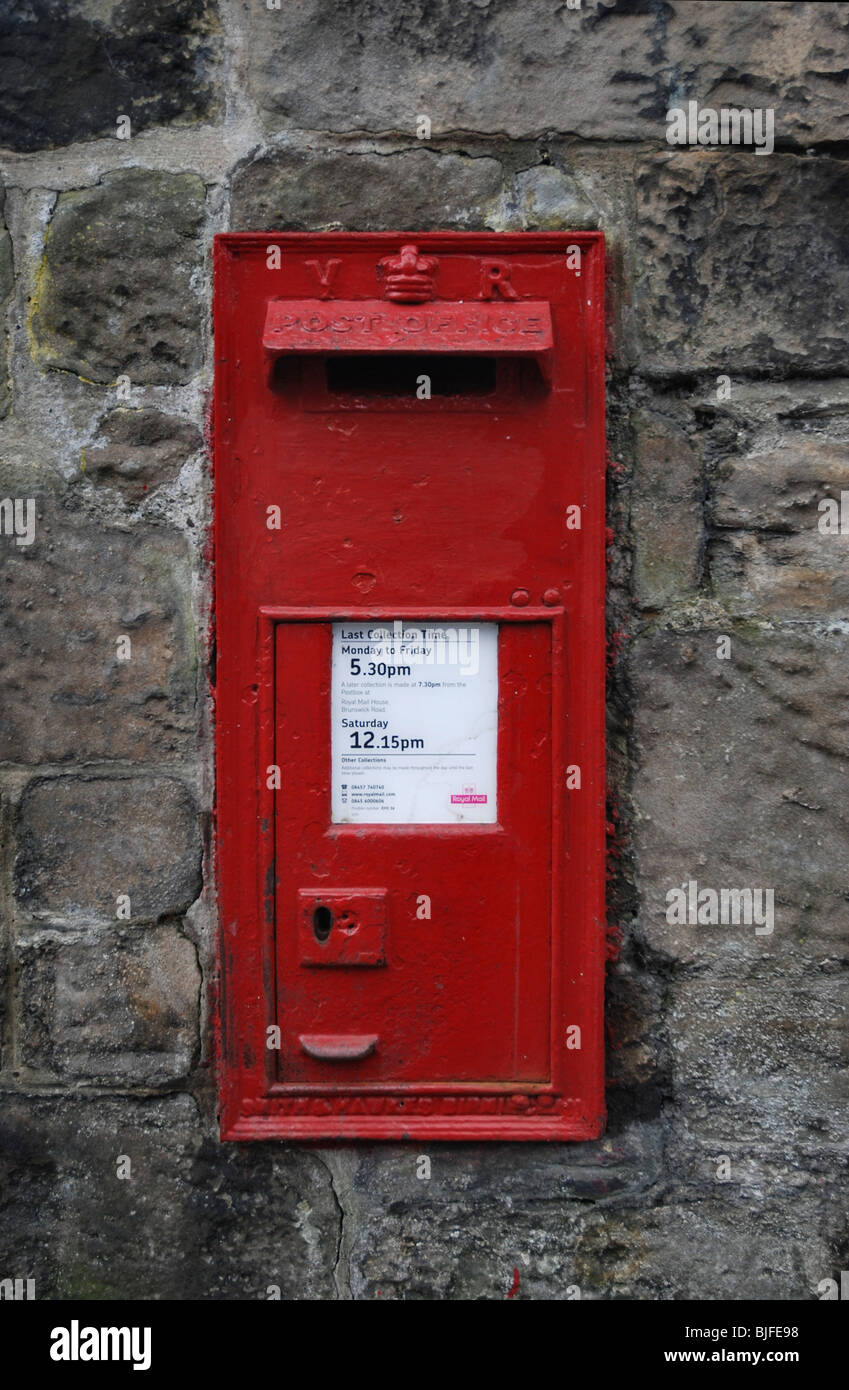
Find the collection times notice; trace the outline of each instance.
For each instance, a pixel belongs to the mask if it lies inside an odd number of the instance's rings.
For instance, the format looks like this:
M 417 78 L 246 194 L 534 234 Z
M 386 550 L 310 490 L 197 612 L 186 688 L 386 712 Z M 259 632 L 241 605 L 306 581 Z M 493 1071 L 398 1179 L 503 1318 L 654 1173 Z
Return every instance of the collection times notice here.
M 497 757 L 498 629 L 493 623 L 458 626 L 443 622 L 374 620 L 369 622 L 344 622 L 333 624 L 331 701 L 332 820 L 339 823 L 490 823 L 496 820 Z

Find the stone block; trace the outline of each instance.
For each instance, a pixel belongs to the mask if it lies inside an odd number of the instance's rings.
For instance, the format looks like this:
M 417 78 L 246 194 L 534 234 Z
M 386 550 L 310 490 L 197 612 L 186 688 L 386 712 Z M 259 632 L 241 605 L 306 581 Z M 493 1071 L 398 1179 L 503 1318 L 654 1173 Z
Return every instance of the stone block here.
M 4 655 L 0 677 L 0 760 L 33 763 L 102 758 L 168 759 L 195 747 L 197 659 L 187 597 L 190 586 L 189 554 L 183 537 L 163 529 L 122 530 L 97 523 L 52 497 L 34 497 L 35 535 L 32 545 L 19 545 L 7 538 L 0 546 L 0 638 Z
M 126 374 L 133 384 L 160 385 L 187 382 L 200 367 L 203 304 L 194 281 L 201 264 L 200 232 L 205 212 L 205 189 L 198 175 L 133 168 L 109 172 L 92 188 L 60 194 L 48 230 L 30 322 L 34 354 L 37 364 L 72 372 L 91 381 L 109 383 Z
M 846 1085 L 849 1051 L 846 992 L 839 976 L 821 974 L 795 981 L 776 971 L 756 981 L 680 980 L 671 987 L 668 1020 L 677 1115 L 721 1146 L 724 1140 L 757 1144 L 769 1140 L 809 1146 L 845 1141 L 849 1119 L 849 1089 Z
M 733 614 L 783 620 L 849 617 L 849 509 L 844 505 L 845 531 L 839 519 L 842 492 L 849 498 L 849 441 L 786 434 L 771 448 L 724 460 L 713 495 L 713 517 L 719 530 L 710 544 L 709 558 L 711 578 L 715 595 Z M 834 531 L 819 530 L 824 517 L 818 506 L 826 498 L 833 500 L 839 523 Z
M 714 371 L 721 374 L 839 374 L 844 371 L 849 344 L 849 253 L 843 233 L 843 209 L 849 196 L 849 169 L 838 159 L 777 154 L 762 159 L 752 153 L 690 150 L 646 157 L 637 176 L 638 247 L 634 302 L 644 371 L 661 375 Z
M 6 1094 L 0 1112 L 0 1241 L 6 1269 L 36 1278 L 36 1298 L 95 1300 L 267 1299 L 269 1286 L 276 1285 L 283 1300 L 331 1298 L 339 1219 L 327 1172 L 317 1156 L 269 1145 L 221 1147 L 201 1123 L 193 1097 L 178 1094 L 141 1100 L 116 1097 L 54 1097 L 35 1099 Z
M 411 0 L 340 7 L 331 0 L 303 0 L 295 7 L 284 2 L 279 9 L 251 6 L 248 85 L 268 133 L 290 129 L 416 133 L 419 114 L 429 116 L 433 135 L 472 131 L 518 139 L 562 132 L 588 140 L 665 141 L 667 107 L 693 96 L 704 105 L 776 108 L 778 138 L 802 145 L 848 138 L 849 118 L 844 82 L 846 40 L 839 6 L 780 3 L 744 7 L 696 0 L 672 0 L 661 8 L 592 0 L 575 9 L 538 0 L 480 0 L 461 6 L 442 0 L 425 7 Z
M 22 1063 L 36 1071 L 51 1071 L 64 1078 L 106 1083 L 158 1085 L 186 1077 L 197 1059 L 200 974 L 195 946 L 173 926 L 98 933 L 71 942 L 36 937 L 18 943 L 18 987 L 22 1010 L 19 1044 Z
M 430 229 L 434 228 L 477 229 L 488 225 L 486 209 L 502 190 L 502 167 L 495 158 L 436 153 L 429 150 L 404 150 L 382 155 L 324 148 L 313 150 L 281 150 L 262 157 L 236 171 L 232 183 L 231 225 L 233 230 L 319 230 L 329 228 L 356 230 Z
M 118 116 L 130 116 L 133 135 L 156 124 L 181 124 L 210 118 L 218 110 L 213 70 L 220 53 L 220 29 L 214 0 L 107 0 L 65 0 L 59 11 L 52 0 L 31 0 L 26 4 L 5 5 L 0 16 L 0 145 L 14 150 L 33 151 L 102 136 L 117 136 Z
M 594 1209 L 581 1221 L 572 1256 L 574 1277 L 587 1298 L 670 1301 L 807 1300 L 814 1296 L 816 1284 L 830 1266 L 829 1239 L 824 1210 L 813 1193 L 805 1199 L 778 1189 L 757 1202 L 716 1185 L 711 1189 L 673 1190 L 661 1205 L 640 1211 Z
M 635 441 L 634 483 L 631 500 L 631 524 L 633 539 L 633 590 L 640 608 L 658 609 L 694 594 L 699 587 L 704 551 L 703 480 L 700 460 L 686 433 L 671 420 L 656 412 L 640 409 L 633 418 Z
M 164 483 L 173 481 L 188 458 L 202 447 L 203 441 L 199 431 L 190 421 L 151 409 L 131 409 L 119 408 L 110 412 L 102 422 L 97 439 L 84 452 L 84 475 L 98 484 L 118 490 L 129 503 L 135 503 Z
M 744 633 L 729 632 L 655 633 L 634 644 L 629 667 L 634 696 L 637 769 L 633 790 L 635 856 L 642 904 L 640 921 L 648 946 L 678 965 L 741 978 L 835 970 L 849 957 L 849 911 L 845 875 L 849 854 L 849 824 L 844 787 L 849 755 L 849 721 L 845 675 L 849 640 L 843 631 Z M 702 923 L 691 921 L 688 901 L 682 922 L 675 922 L 676 900 L 667 895 L 693 882 L 701 890 L 761 889 L 774 892 L 774 931 L 733 921 L 733 904 L 729 903 L 726 923 L 713 923 L 707 898 Z M 722 639 L 730 637 L 730 654 L 724 659 Z
M 15 890 L 20 907 L 58 924 L 86 926 L 91 921 L 115 923 L 123 896 L 129 897 L 129 922 L 138 923 L 183 913 L 200 893 L 202 847 L 197 808 L 193 796 L 182 782 L 167 776 L 110 777 L 82 774 L 34 779 L 24 790 L 18 813 L 18 853 L 15 865 Z

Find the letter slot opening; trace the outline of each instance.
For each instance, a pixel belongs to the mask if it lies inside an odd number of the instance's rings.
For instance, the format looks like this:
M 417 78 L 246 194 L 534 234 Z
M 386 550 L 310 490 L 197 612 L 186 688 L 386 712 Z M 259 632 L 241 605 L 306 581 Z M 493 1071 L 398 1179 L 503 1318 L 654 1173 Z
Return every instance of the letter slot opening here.
M 490 357 L 439 356 L 428 355 L 416 356 L 385 354 L 369 354 L 328 358 L 325 363 L 326 384 L 329 391 L 335 394 L 377 397 L 416 396 L 423 388 L 430 395 L 439 397 L 492 395 L 497 385 L 497 359 Z

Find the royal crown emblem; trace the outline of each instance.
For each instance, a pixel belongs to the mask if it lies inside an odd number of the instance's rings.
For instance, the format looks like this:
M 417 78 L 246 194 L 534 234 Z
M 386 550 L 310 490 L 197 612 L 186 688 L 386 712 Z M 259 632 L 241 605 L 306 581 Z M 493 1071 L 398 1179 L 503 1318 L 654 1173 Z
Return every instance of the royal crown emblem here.
M 378 277 L 384 277 L 384 297 L 395 302 L 406 303 L 422 303 L 434 297 L 433 279 L 438 263 L 437 257 L 420 255 L 416 244 L 404 244 L 397 255 L 384 258 L 378 262 L 377 271 Z

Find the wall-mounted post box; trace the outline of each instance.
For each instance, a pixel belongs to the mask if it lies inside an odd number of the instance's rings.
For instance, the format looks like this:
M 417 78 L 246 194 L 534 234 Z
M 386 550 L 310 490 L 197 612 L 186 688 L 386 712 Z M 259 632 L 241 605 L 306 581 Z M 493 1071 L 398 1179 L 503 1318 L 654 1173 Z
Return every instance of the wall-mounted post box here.
M 215 304 L 217 859 L 222 941 L 221 1133 L 227 1139 L 277 1138 L 583 1139 L 597 1136 L 603 1124 L 604 796 L 604 622 L 603 240 L 601 234 L 245 234 L 217 238 Z

